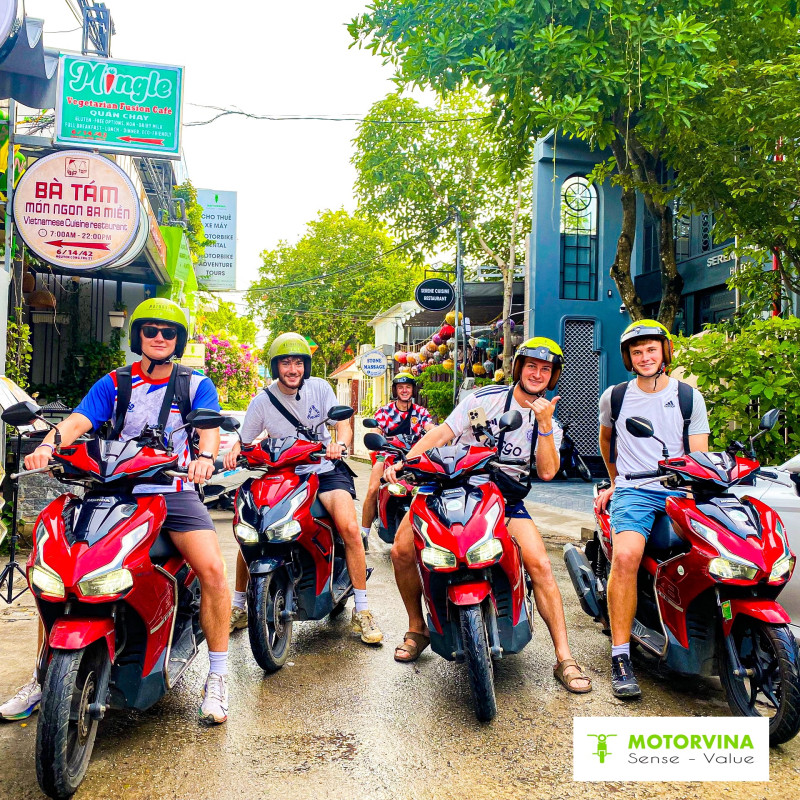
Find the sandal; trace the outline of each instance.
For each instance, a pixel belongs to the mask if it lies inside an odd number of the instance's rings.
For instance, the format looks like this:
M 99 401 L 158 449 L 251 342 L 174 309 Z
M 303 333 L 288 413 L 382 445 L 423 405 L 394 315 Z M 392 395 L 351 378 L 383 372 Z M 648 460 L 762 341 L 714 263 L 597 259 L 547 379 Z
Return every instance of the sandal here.
M 553 672 L 554 676 L 569 692 L 579 694 L 590 692 L 592 688 L 591 679 L 583 670 L 574 658 L 568 658 L 560 662 L 554 667 Z M 588 685 L 575 687 L 573 683 L 577 681 L 588 681 Z M 568 676 L 564 673 L 572 667 L 573 672 Z
M 404 634 L 404 642 L 396 647 L 394 653 L 394 660 L 401 663 L 408 663 L 416 661 L 420 655 L 430 644 L 430 637 L 425 634 L 409 631 Z M 406 654 L 408 657 L 401 657 L 401 654 Z M 410 642 L 405 640 L 411 640 Z

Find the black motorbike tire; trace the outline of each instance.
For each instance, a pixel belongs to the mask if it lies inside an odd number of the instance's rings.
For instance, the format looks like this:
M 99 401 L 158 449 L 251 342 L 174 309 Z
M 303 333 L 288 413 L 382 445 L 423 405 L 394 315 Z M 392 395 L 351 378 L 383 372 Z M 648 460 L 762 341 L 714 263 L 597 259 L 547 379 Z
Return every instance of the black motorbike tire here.
M 277 616 L 283 610 L 289 576 L 282 570 L 271 574 L 251 576 L 248 585 L 248 606 L 253 611 L 248 628 L 251 649 L 255 659 L 260 667 L 267 672 L 275 672 L 284 665 L 288 657 L 291 643 L 293 620 L 280 621 Z
M 791 740 L 800 730 L 800 654 L 789 625 L 772 625 L 746 617 L 734 626 L 733 635 L 737 654 L 744 667 L 751 668 L 758 665 L 769 669 L 768 680 L 773 683 L 773 695 L 777 702 L 776 712 L 769 722 L 769 740 L 772 747 Z M 742 679 L 735 676 L 723 642 L 720 643 L 723 655 L 720 676 L 729 706 L 734 714 L 741 716 L 763 716 L 756 703 L 760 688 L 765 684 L 762 680 L 754 684 L 753 679 Z M 766 664 L 754 654 L 754 640 L 763 655 L 768 656 L 770 661 Z M 770 649 L 771 653 L 765 653 L 765 647 Z
M 95 696 L 99 677 L 109 656 L 104 640 L 81 650 L 54 650 L 42 690 L 42 698 L 37 727 L 36 746 L 36 769 L 38 782 L 44 793 L 59 800 L 71 797 L 81 784 L 89 765 L 99 721 L 89 716 L 88 705 L 98 700 Z M 73 708 L 78 709 L 77 719 L 71 719 Z
M 460 607 L 460 629 L 476 716 L 480 722 L 489 722 L 495 717 L 497 710 L 494 683 L 493 667 L 482 609 L 480 605 Z
M 580 454 L 576 451 L 574 454 L 574 463 L 577 474 L 584 482 L 591 483 L 593 479 L 591 472 Z

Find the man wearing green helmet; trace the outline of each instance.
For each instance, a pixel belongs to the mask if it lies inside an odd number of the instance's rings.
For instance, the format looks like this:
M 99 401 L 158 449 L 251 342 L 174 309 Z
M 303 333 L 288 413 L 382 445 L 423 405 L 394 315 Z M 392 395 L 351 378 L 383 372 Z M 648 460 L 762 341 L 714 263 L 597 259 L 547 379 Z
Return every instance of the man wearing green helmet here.
M 481 444 L 471 427 L 476 415 L 485 419 L 485 424 L 495 428 L 501 416 L 508 411 L 518 410 L 524 421 L 519 430 L 501 433 L 498 443 L 499 460 L 509 462 L 509 468 L 496 474 L 495 481 L 506 500 L 507 529 L 520 546 L 524 566 L 533 583 L 536 605 L 548 628 L 556 653 L 554 676 L 570 693 L 585 693 L 591 690 L 591 680 L 572 656 L 568 642 L 563 604 L 542 539 L 523 502 L 531 487 L 530 475 L 524 480 L 519 480 L 519 468 L 512 462 L 527 463 L 527 474 L 535 468 L 540 479 L 550 481 L 560 468 L 559 449 L 562 432 L 553 415 L 559 398 L 547 399 L 546 392 L 554 389 L 560 377 L 564 363 L 562 350 L 556 342 L 544 337 L 533 337 L 519 346 L 513 362 L 513 383 L 511 387 L 499 385 L 487 386 L 470 395 L 457 406 L 444 423 L 426 433 L 407 455 L 411 458 L 455 439 L 463 444 Z M 395 649 L 395 661 L 414 662 L 430 641 L 421 606 L 421 588 L 417 569 L 412 527 L 407 514 L 399 527 L 392 550 L 392 558 L 397 583 L 409 616 L 409 626 L 403 642 Z M 390 463 L 384 475 L 387 481 L 396 482 L 396 467 Z
M 169 362 L 182 356 L 188 339 L 188 323 L 185 313 L 177 304 L 167 299 L 153 298 L 143 302 L 133 312 L 130 322 L 130 349 L 142 358 L 129 367 L 116 370 L 97 381 L 71 415 L 58 424 L 62 446 L 67 446 L 83 435 L 109 421 L 114 423 L 112 437 L 127 440 L 138 436 L 146 424 L 152 425 L 165 412 L 164 435 L 174 432 L 173 445 L 179 456 L 178 466 L 187 470 L 187 480 L 175 479 L 171 487 L 158 484 L 137 486 L 133 491 L 138 494 L 162 494 L 166 502 L 167 514 L 164 525 L 174 544 L 198 576 L 202 590 L 200 619 L 208 644 L 210 669 L 203 691 L 200 719 L 209 723 L 221 723 L 227 720 L 228 698 L 227 675 L 229 594 L 224 563 L 212 520 L 192 484 L 202 484 L 212 475 L 220 441 L 219 429 L 199 430 L 198 456 L 193 459 L 188 430 L 178 430 L 184 423 L 176 395 L 170 405 L 164 402 L 172 373 L 178 367 Z M 212 381 L 201 373 L 182 368 L 188 380 L 188 403 L 191 410 L 202 408 L 220 411 L 217 392 Z M 0 709 L 0 716 L 20 718 L 18 709 L 10 708 L 18 698 L 27 705 L 23 712 L 26 717 L 34 710 L 40 688 L 28 685 Z M 26 470 L 47 467 L 54 449 L 54 434 L 52 430 L 25 460 Z M 123 389 L 123 375 L 128 387 Z
M 386 438 L 402 435 L 412 436 L 416 442 L 428 430 L 434 427 L 434 423 L 427 409 L 413 402 L 416 380 L 410 372 L 400 372 L 392 379 L 392 402 L 378 409 L 374 416 L 381 432 Z M 361 530 L 365 545 L 377 511 L 377 499 L 384 468 L 385 454 L 377 454 L 370 476 L 368 490 L 363 504 Z
M 656 440 L 635 438 L 626 430 L 625 421 L 629 416 L 645 417 L 653 423 L 657 436 L 664 441 L 671 456 L 708 449 L 709 426 L 704 399 L 698 391 L 668 375 L 673 355 L 672 337 L 666 327 L 655 320 L 645 319 L 631 323 L 623 332 L 620 342 L 621 356 L 626 369 L 637 376 L 632 380 L 609 388 L 601 395 L 599 407 L 600 448 L 612 485 L 599 493 L 595 504 L 598 511 L 604 511 L 613 495 L 610 520 L 614 537 L 612 562 L 607 591 L 612 643 L 612 690 L 616 696 L 624 699 L 639 698 L 641 693 L 630 662 L 630 633 L 636 610 L 637 576 L 645 545 L 657 515 L 663 514 L 667 497 L 675 494 L 654 483 L 626 479 L 626 474 L 654 471 L 661 457 L 661 446 Z
M 271 437 L 302 437 L 304 428 L 313 428 L 327 418 L 329 410 L 338 402 L 328 381 L 311 376 L 312 354 L 307 340 L 298 333 L 284 333 L 275 338 L 269 350 L 270 371 L 273 379 L 272 384 L 253 398 L 248 407 L 241 431 L 242 442 L 250 443 L 266 430 Z M 341 458 L 352 444 L 352 431 L 348 420 L 336 423 L 337 442 L 333 440 L 324 425 L 319 438 L 327 445 L 326 456 L 318 464 L 297 467 L 297 473 L 317 472 L 319 480 L 318 499 L 331 515 L 343 540 L 347 565 L 354 589 L 355 607 L 351 621 L 352 629 L 366 644 L 376 644 L 384 638 L 368 606 L 366 584 L 366 556 L 357 520 L 354 501 L 356 493 L 352 476 Z M 234 602 L 230 617 L 230 630 L 247 626 L 246 597 L 248 573 L 246 564 L 240 553 L 237 560 Z M 241 448 L 238 441 L 225 457 L 224 465 L 229 469 L 234 466 Z

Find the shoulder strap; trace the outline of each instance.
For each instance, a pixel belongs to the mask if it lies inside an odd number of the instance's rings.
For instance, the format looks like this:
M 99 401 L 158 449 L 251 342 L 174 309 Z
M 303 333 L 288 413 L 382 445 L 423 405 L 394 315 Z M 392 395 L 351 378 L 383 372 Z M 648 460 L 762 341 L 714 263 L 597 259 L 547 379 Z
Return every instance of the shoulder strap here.
M 274 394 L 267 389 L 265 389 L 267 396 L 272 404 L 281 415 L 292 425 L 293 425 L 299 434 L 300 430 L 305 428 L 293 414 L 276 398 Z
M 186 423 L 188 414 L 192 411 L 191 388 L 191 381 L 193 370 L 190 366 L 178 364 L 174 399 L 179 408 L 183 423 Z
M 611 463 L 615 463 L 617 453 L 616 449 L 617 437 L 617 430 L 616 423 L 619 416 L 628 386 L 628 381 L 615 385 L 612 391 L 611 398 L 611 412 L 612 430 L 610 446 L 610 459 Z
M 117 391 L 115 411 L 114 413 L 115 419 L 114 426 L 110 435 L 111 440 L 119 440 L 125 421 L 125 417 L 131 397 L 132 389 L 132 365 L 127 365 L 116 369 L 116 385 Z
M 158 419 L 158 426 L 163 430 L 165 429 L 171 410 L 174 397 L 178 371 L 178 364 L 173 364 L 169 380 L 167 384 Z M 187 432 L 190 436 L 192 432 Z
M 678 380 L 678 393 L 679 405 L 683 420 L 683 438 L 684 454 L 690 453 L 689 434 L 689 429 L 691 421 L 693 406 L 693 396 L 694 392 L 691 386 L 685 382 Z
M 529 459 L 527 485 L 529 489 L 532 482 L 532 471 L 535 458 L 535 450 L 538 439 L 538 421 L 534 422 Z M 508 389 L 506 400 L 504 407 L 504 414 L 509 411 L 515 386 L 513 385 Z M 502 450 L 505 439 L 505 431 L 503 431 L 498 438 L 498 457 L 502 462 Z

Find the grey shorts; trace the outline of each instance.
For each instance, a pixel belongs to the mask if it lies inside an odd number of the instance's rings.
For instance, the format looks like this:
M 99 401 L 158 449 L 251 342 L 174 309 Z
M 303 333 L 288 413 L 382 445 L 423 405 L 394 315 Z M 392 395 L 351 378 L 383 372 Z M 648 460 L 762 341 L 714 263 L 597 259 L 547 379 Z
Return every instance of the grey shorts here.
M 175 492 L 166 492 L 162 495 L 166 501 L 167 513 L 163 527 L 165 531 L 183 532 L 201 530 L 208 530 L 215 531 L 215 527 L 208 511 L 195 489 Z
M 318 475 L 319 479 L 319 484 L 318 495 L 333 490 L 341 489 L 348 492 L 356 500 L 356 492 L 353 478 L 343 462 L 337 460 L 333 469 Z

